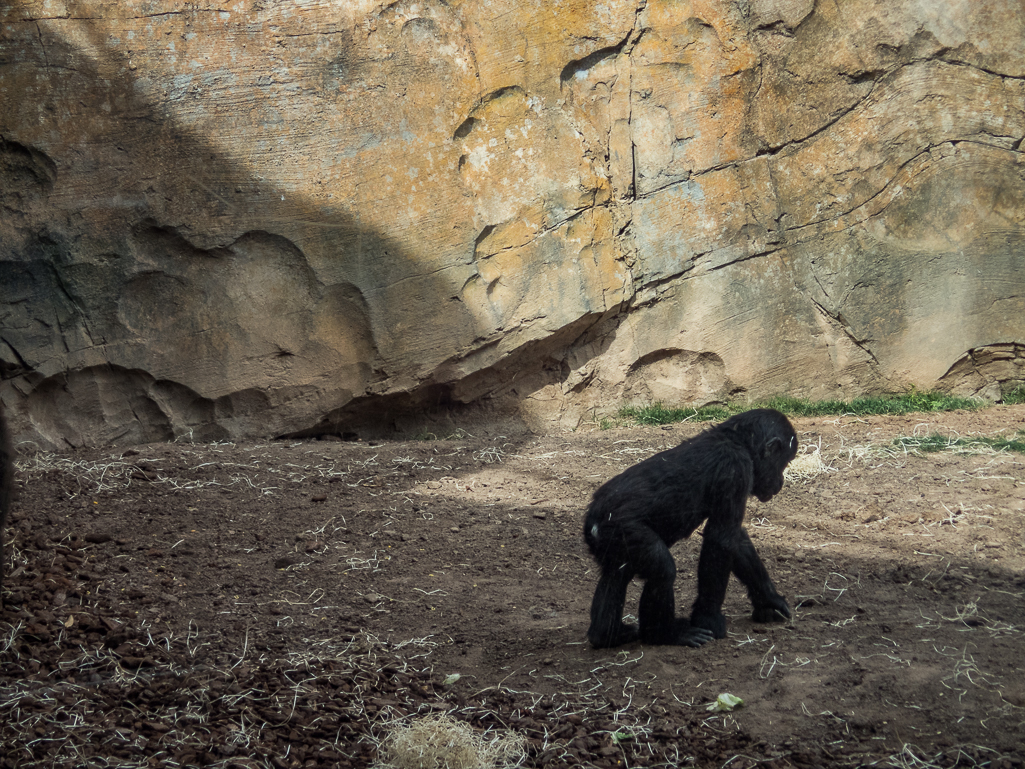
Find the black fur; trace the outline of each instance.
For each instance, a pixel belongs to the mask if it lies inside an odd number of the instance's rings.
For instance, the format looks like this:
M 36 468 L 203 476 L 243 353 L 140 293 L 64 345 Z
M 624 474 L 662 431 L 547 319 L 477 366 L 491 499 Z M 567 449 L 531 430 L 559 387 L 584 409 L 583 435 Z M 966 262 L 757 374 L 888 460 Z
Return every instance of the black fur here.
M 625 470 L 597 489 L 586 513 L 584 537 L 602 571 L 592 604 L 588 638 L 595 648 L 613 647 L 639 639 L 642 643 L 699 646 L 714 638 L 726 637 L 726 622 L 721 610 L 731 572 L 746 586 L 756 622 L 782 621 L 790 617 L 790 609 L 774 585 L 742 524 L 749 495 L 767 502 L 783 488 L 783 470 L 797 453 L 796 432 L 783 414 L 767 408 L 741 413 L 670 450 L 663 451 Z M 705 526 L 698 566 L 698 590 L 689 621 L 676 617 L 674 593 L 676 566 L 669 547 L 690 535 L 704 522 Z M 628 584 L 635 576 L 645 581 L 638 611 L 638 626 L 623 624 L 622 617 Z
M 10 436 L 3 413 L 2 406 L 0 406 L 0 606 L 3 605 L 2 589 L 4 564 L 5 560 L 4 533 L 8 510 L 12 499 L 14 482 L 13 469 L 14 455 Z

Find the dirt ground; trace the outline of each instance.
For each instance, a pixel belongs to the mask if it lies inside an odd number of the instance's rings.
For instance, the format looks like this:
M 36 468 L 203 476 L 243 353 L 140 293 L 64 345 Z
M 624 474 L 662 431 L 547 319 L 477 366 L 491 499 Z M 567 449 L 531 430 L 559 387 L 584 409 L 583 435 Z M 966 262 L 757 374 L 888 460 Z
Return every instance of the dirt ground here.
M 448 713 L 490 737 L 521 734 L 525 755 L 508 759 L 526 766 L 769 766 L 1022 767 L 1025 747 L 1025 456 L 1011 452 L 909 454 L 892 439 L 925 434 L 1007 436 L 1025 428 L 1025 405 L 893 418 L 795 419 L 802 444 L 799 473 L 772 502 L 748 506 L 748 529 L 795 616 L 787 625 L 754 625 L 742 588 L 733 582 L 727 598 L 729 636 L 699 649 L 632 646 L 596 652 L 584 640 L 596 571 L 580 536 L 583 512 L 592 490 L 624 468 L 703 429 L 699 425 L 586 431 L 543 437 L 457 430 L 439 439 L 400 442 L 318 441 L 204 445 L 180 443 L 21 456 L 0 624 L 0 767 L 363 767 L 386 759 L 389 734 L 421 715 Z M 677 544 L 679 607 L 693 598 L 697 542 Z M 743 698 L 744 706 L 724 713 L 706 709 L 723 692 Z

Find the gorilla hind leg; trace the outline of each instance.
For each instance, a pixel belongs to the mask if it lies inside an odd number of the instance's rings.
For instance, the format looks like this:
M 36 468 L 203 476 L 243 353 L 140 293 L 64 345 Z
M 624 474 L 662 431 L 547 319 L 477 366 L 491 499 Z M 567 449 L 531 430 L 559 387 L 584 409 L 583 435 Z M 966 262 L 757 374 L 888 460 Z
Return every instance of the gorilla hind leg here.
M 673 643 L 676 620 L 674 586 L 676 574 L 676 566 L 669 550 L 659 539 L 651 543 L 645 556 L 645 567 L 641 575 L 645 582 L 640 599 L 638 615 L 641 639 L 643 643 L 664 645 Z
M 623 623 L 622 616 L 628 586 L 633 576 L 625 567 L 616 569 L 603 569 L 591 604 L 591 622 L 587 634 L 589 640 L 594 648 L 611 648 L 635 641 L 639 636 L 637 626 Z
M 699 647 L 713 638 L 712 634 L 705 629 L 694 626 L 685 618 L 676 618 L 674 588 L 676 566 L 668 547 L 660 539 L 652 542 L 648 549 L 645 568 L 640 574 L 646 580 L 640 600 L 639 614 L 640 638 L 643 643 L 658 645 L 673 645 Z

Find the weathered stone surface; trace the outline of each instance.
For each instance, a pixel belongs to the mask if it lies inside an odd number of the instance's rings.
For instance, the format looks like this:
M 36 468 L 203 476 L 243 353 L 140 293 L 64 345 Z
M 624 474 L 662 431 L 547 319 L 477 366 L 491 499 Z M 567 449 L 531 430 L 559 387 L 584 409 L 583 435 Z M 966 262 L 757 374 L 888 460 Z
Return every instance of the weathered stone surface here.
M 811 0 L 643 0 L 319 2 L 214 6 L 138 0 L 15 1 L 0 7 L 0 356 L 2 396 L 18 439 L 44 446 L 339 431 L 437 405 L 481 402 L 516 408 L 531 427 L 573 426 L 624 401 L 696 402 L 785 391 L 821 398 L 915 385 L 993 396 L 1022 377 L 1025 339 L 1025 15 L 1018 0 L 815 3 Z

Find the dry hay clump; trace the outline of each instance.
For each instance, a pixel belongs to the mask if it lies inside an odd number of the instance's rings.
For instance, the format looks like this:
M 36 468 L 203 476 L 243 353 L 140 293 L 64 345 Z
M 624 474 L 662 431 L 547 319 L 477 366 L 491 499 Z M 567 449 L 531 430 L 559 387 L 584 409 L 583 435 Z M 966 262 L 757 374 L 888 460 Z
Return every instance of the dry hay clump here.
M 798 454 L 795 458 L 787 467 L 784 472 L 784 476 L 788 481 L 806 480 L 826 472 L 833 470 L 822 458 L 821 449 L 821 440 L 816 444 L 805 444 L 800 447 Z
M 375 765 L 375 769 L 511 769 L 522 764 L 526 757 L 525 749 L 526 738 L 510 730 L 481 732 L 447 714 L 419 718 L 409 723 L 399 723 L 381 744 L 382 761 Z

